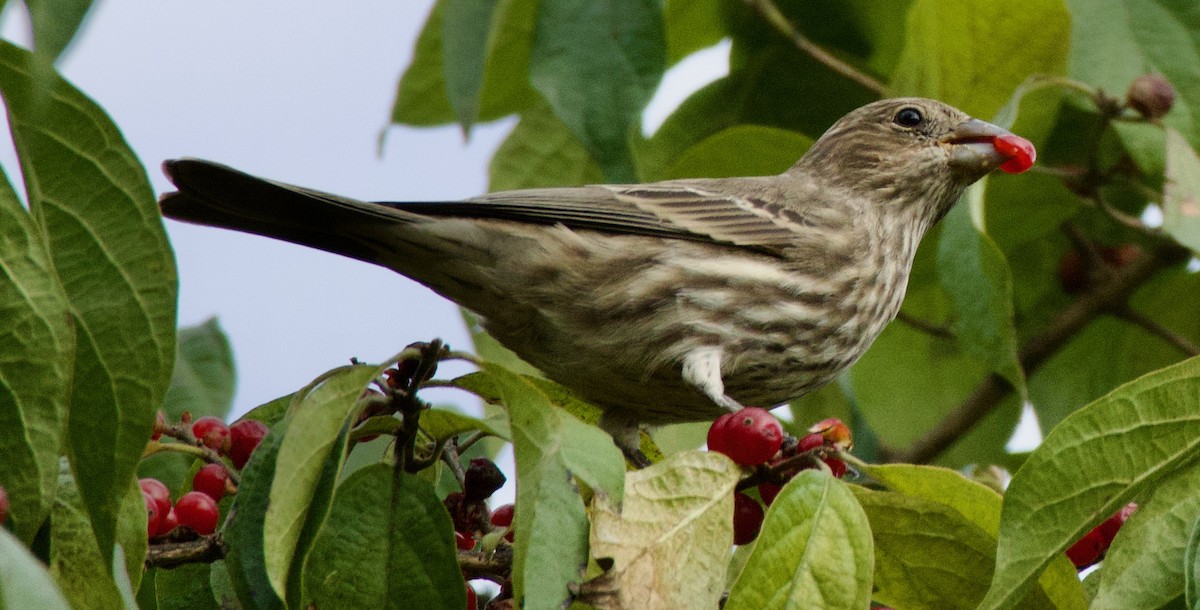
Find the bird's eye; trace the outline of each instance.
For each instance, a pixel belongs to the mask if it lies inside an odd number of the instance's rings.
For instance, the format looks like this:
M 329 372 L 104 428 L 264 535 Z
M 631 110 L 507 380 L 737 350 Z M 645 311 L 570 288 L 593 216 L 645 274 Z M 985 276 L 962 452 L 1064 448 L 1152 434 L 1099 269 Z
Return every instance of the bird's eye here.
M 896 114 L 893 120 L 897 124 L 906 127 L 917 127 L 923 120 L 923 116 L 918 109 L 911 107 L 905 107 Z

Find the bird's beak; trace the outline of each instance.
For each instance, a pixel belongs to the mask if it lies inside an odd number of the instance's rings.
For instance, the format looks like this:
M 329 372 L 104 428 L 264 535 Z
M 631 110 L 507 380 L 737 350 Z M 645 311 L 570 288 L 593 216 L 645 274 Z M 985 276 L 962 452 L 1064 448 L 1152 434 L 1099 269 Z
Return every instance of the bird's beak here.
M 1002 152 L 995 145 L 996 139 L 1002 137 L 1012 138 L 1016 136 L 1007 130 L 978 119 L 969 119 L 955 127 L 951 132 L 940 139 L 942 143 L 950 145 L 950 165 L 960 170 L 980 175 L 984 174 L 998 167 L 1013 156 Z

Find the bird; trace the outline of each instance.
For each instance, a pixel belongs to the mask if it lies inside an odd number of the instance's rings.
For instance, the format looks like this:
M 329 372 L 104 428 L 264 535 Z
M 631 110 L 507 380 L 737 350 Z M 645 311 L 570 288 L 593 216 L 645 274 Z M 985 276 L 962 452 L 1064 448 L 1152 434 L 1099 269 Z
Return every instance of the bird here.
M 856 108 L 837 121 L 785 172 L 770 176 L 678 179 L 639 184 L 522 189 L 445 202 L 369 202 L 259 178 L 214 162 L 190 158 L 165 160 L 163 170 L 178 190 L 160 197 L 161 214 L 170 219 L 266 236 L 377 264 L 409 277 L 479 316 L 494 338 L 555 381 L 602 409 L 599 424 L 630 459 L 645 463 L 637 445 L 642 427 L 710 420 L 745 406 L 778 407 L 820 387 L 858 360 L 900 309 L 916 251 L 925 233 L 955 205 L 967 187 L 996 168 L 1020 172 L 1033 162 L 1029 141 L 934 99 L 904 97 L 884 99 Z

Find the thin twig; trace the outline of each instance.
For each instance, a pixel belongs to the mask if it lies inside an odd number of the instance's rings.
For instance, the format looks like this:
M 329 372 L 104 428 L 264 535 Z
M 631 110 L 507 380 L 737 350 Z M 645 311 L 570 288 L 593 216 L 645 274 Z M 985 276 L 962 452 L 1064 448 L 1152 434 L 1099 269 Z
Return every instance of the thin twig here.
M 443 449 L 440 453 L 441 460 L 448 466 L 458 482 L 461 489 L 465 488 L 465 473 L 462 467 L 461 456 L 456 440 L 451 438 L 444 444 Z
M 1141 327 L 1148 332 L 1163 339 L 1189 356 L 1200 355 L 1200 347 L 1193 343 L 1185 337 L 1161 325 L 1154 320 L 1125 304 L 1110 308 L 1109 312 L 1116 317 Z
M 171 543 L 158 543 L 152 544 L 148 547 L 145 561 L 146 568 L 172 568 L 191 563 L 212 563 L 225 557 L 226 550 L 224 542 L 220 533 L 214 533 L 191 541 Z
M 744 0 L 755 10 L 775 29 L 789 39 L 798 49 L 832 70 L 853 81 L 881 97 L 885 94 L 886 88 L 881 82 L 834 56 L 811 41 L 795 27 L 771 0 Z
M 1093 285 L 1062 311 L 1041 334 L 1035 336 L 1024 344 L 1019 353 L 1019 362 L 1028 377 L 1096 317 L 1117 304 L 1124 303 L 1133 292 L 1161 269 L 1182 262 L 1191 254 L 1185 249 L 1175 244 L 1161 244 L 1146 255 L 1137 259 L 1114 273 L 1111 280 Z M 944 417 L 940 423 L 915 442 L 906 450 L 885 456 L 888 461 L 923 463 L 930 462 L 964 435 L 1001 403 L 1013 390 L 1009 383 L 997 374 L 991 374 L 956 408 Z
M 913 328 L 935 337 L 941 338 L 954 339 L 956 335 L 949 327 L 932 322 L 907 313 L 901 310 L 897 315 L 896 319 Z

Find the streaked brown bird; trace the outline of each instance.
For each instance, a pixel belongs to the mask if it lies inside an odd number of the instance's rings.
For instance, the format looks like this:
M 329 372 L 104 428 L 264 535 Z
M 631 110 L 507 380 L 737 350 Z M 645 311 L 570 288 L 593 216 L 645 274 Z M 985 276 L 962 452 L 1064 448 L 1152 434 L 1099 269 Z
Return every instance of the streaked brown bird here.
M 498 192 L 458 202 L 370 203 L 258 178 L 212 162 L 190 159 L 165 161 L 163 169 L 180 191 L 163 196 L 160 209 L 168 218 L 269 236 L 381 265 L 414 279 L 482 316 L 491 335 L 544 373 L 605 410 L 601 423 L 627 455 L 636 456 L 638 425 L 710 420 L 744 405 L 776 406 L 815 390 L 858 359 L 899 310 L 917 247 L 925 232 L 955 204 L 967 186 L 1013 157 L 1012 147 L 994 145 L 1021 139 L 942 103 L 922 98 L 895 98 L 868 104 L 839 119 L 786 173 L 764 177 L 676 180 L 638 185 L 605 185 Z

